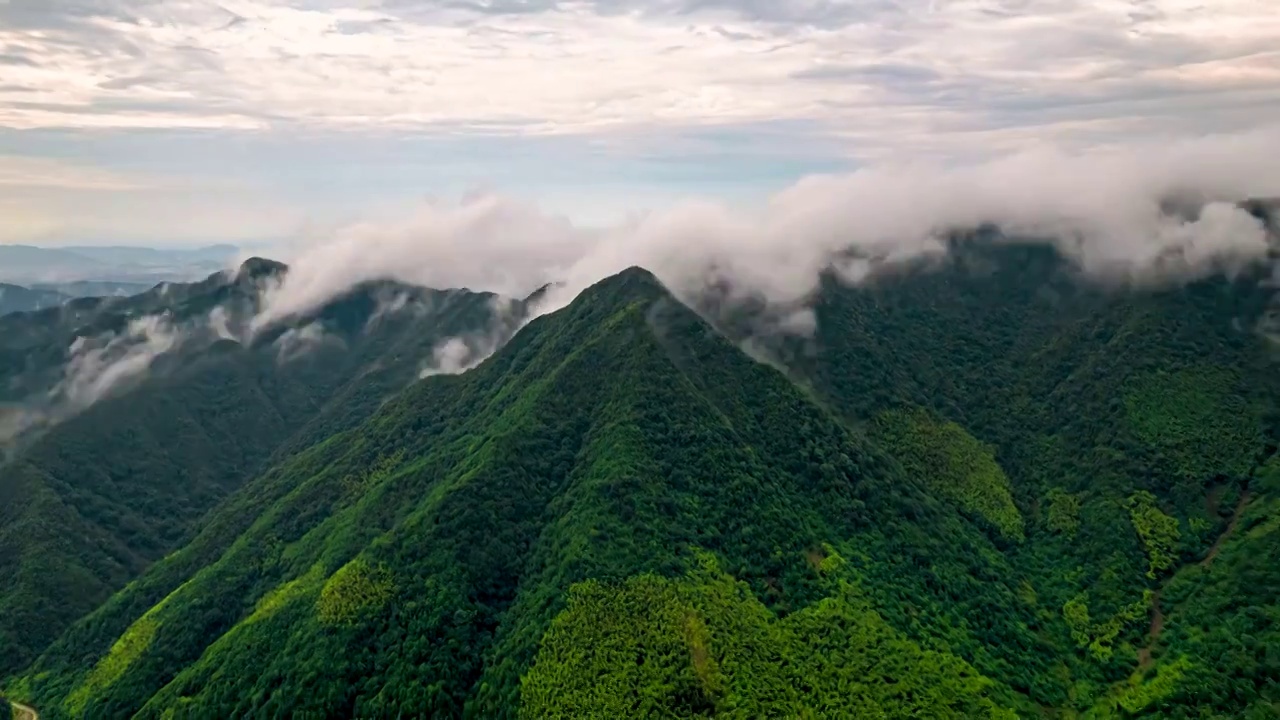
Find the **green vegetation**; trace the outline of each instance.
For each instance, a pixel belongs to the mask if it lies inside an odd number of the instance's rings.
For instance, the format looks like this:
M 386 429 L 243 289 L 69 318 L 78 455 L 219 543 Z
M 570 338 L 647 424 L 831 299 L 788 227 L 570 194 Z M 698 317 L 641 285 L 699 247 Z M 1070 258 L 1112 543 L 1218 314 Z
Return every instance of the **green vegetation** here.
M 1126 715 L 1136 715 L 1171 696 L 1184 678 L 1185 671 L 1191 668 L 1191 663 L 1184 658 L 1159 666 L 1150 678 L 1143 679 L 1141 675 L 1137 674 L 1113 696 L 1104 699 L 1095 709 L 1095 715 L 1102 717 L 1122 717 Z
M 1239 380 L 1232 369 L 1212 366 L 1195 366 L 1170 372 L 1152 372 L 1134 381 L 1125 396 L 1125 406 L 1131 422 L 1141 439 L 1168 456 L 1177 474 L 1203 481 L 1219 474 L 1240 477 L 1249 474 L 1253 461 L 1252 452 L 1259 442 L 1259 427 L 1249 400 L 1238 390 Z
M 1077 496 L 1055 487 L 1050 490 L 1048 494 L 1047 525 L 1050 530 L 1068 537 L 1073 537 L 1079 529 L 1080 500 Z
M 1156 505 L 1157 500 L 1150 492 L 1140 491 L 1129 498 L 1126 503 L 1134 528 L 1141 539 L 1148 557 L 1148 577 L 1154 579 L 1157 573 L 1173 566 L 1177 559 L 1179 533 L 1177 520 L 1163 513 Z
M 777 366 L 754 362 L 735 345 L 754 318 L 707 308 L 714 327 L 671 297 L 651 275 L 635 268 L 591 287 L 567 308 L 533 321 L 476 370 L 398 387 L 386 357 L 425 358 L 419 325 L 360 341 L 372 306 L 345 310 L 348 350 L 298 362 L 310 384 L 296 415 L 204 503 L 158 492 L 166 470 L 132 481 L 117 471 L 111 491 L 138 501 L 139 533 L 164 537 L 103 584 L 94 561 L 118 534 L 102 515 L 85 535 L 65 534 L 75 467 L 94 467 L 72 454 L 57 468 L 32 452 L 0 477 L 0 491 L 21 499 L 25 534 L 82 563 L 39 567 L 40 557 L 0 524 L 0 549 L 18 547 L 30 581 L 49 576 L 65 589 L 76 573 L 106 598 L 82 615 L 73 609 L 44 644 L 27 641 L 22 668 L 4 688 L 51 720 L 83 714 L 106 718 L 301 717 L 969 717 L 1264 718 L 1280 709 L 1280 458 L 1280 378 L 1269 342 L 1250 331 L 1275 292 L 1248 276 L 1159 290 L 1091 287 L 1046 248 L 976 244 L 926 272 L 905 271 L 858 289 L 828 281 L 817 299 L 815 339 L 752 339 Z M 249 364 L 262 387 L 289 388 L 270 353 Z M 148 451 L 120 454 L 98 445 L 103 465 L 146 462 Z M 210 427 L 230 410 L 194 407 L 191 420 Z M 165 438 L 173 465 L 204 456 Z M 34 626 L 17 615 L 0 632 Z M 83 501 L 80 516 L 110 507 Z
M 1083 593 L 1070 601 L 1063 606 L 1063 616 L 1078 647 L 1087 648 L 1093 657 L 1100 661 L 1107 661 L 1112 657 L 1113 644 L 1125 626 L 1132 622 L 1147 616 L 1152 604 L 1152 595 L 1147 591 L 1140 600 L 1122 609 L 1101 623 L 1091 623 L 1087 602 L 1087 594 Z
M 1008 478 L 996 462 L 991 451 L 957 424 L 938 420 L 922 410 L 885 412 L 879 415 L 873 424 L 871 436 L 893 451 L 909 473 L 925 479 L 936 491 L 957 503 L 962 509 L 986 520 L 1006 538 L 1020 540 L 1024 539 L 1024 521 L 1011 496 Z
M 384 609 L 396 592 L 390 574 L 385 567 L 371 567 L 361 559 L 356 559 L 339 569 L 324 586 L 315 609 L 321 622 L 327 625 L 353 625 L 359 620 Z
M 591 580 L 570 588 L 568 606 L 552 623 L 522 687 L 521 718 L 636 718 L 673 713 L 680 717 L 923 717 L 946 718 L 1015 717 L 1011 711 L 997 707 L 985 694 L 991 684 L 964 661 L 944 653 L 929 651 L 895 633 L 846 583 L 835 594 L 779 621 L 747 587 L 718 571 L 714 560 L 703 558 L 702 567 L 675 581 L 644 574 L 615 587 Z
M 162 602 L 150 610 L 126 630 L 113 645 L 107 655 L 98 662 L 83 683 L 67 697 L 65 706 L 69 714 L 76 717 L 84 715 L 89 698 L 102 691 L 122 676 L 131 664 L 150 648 L 158 627 L 155 616 L 163 606 Z

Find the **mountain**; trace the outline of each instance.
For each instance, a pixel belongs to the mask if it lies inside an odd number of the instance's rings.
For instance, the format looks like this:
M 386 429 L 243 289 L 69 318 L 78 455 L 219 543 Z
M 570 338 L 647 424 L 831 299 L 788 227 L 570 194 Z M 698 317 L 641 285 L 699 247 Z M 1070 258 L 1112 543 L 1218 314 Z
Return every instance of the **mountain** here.
M 37 283 L 32 285 L 33 289 L 54 291 L 70 297 L 78 298 L 83 297 L 124 297 L 144 293 L 152 288 L 154 284 L 104 281 L 81 280 L 77 281 L 54 283 Z
M 1275 289 L 1266 268 L 1176 284 L 1088 279 L 1051 247 L 979 235 L 956 237 L 948 257 L 876 274 L 853 287 L 830 275 L 813 301 L 817 331 L 810 337 L 756 335 L 769 308 L 682 304 L 651 274 L 637 267 L 597 283 L 560 311 L 536 318 L 472 371 L 391 384 L 354 414 L 341 393 L 253 468 L 246 467 L 194 516 L 121 575 L 133 580 L 74 620 L 4 687 L 47 717 L 1173 717 L 1274 717 L 1279 706 L 1280 468 Z M 176 473 L 130 500 L 139 524 L 169 512 Z M 191 417 L 205 421 L 234 412 L 239 400 L 216 409 L 191 407 Z M 145 469 L 115 479 L 115 496 L 152 474 Z M 362 394 L 368 380 L 355 376 L 341 392 Z M 318 366 L 343 363 L 336 353 L 310 356 Z M 107 460 L 119 452 L 105 443 L 92 457 Z M 132 537 L 102 521 L 103 536 Z M 30 511 L 29 528 L 54 511 Z M 30 575 L 56 577 L 61 563 Z M 62 472 L 93 466 L 79 457 Z
M 149 287 L 161 282 L 187 282 L 230 267 L 239 251 L 234 246 L 220 245 L 194 249 L 93 246 L 49 248 L 19 245 L 0 245 L 0 281 L 32 286 L 39 285 L 58 285 L 81 281 L 139 284 Z
M 170 286 L 124 300 L 82 299 L 60 308 L 0 318 L 0 387 L 9 388 L 8 459 L 0 468 L 0 627 L 0 669 L 10 671 L 29 661 L 65 627 L 179 545 L 202 515 L 264 467 L 273 454 L 282 457 L 363 419 L 388 396 L 414 380 L 437 342 L 471 330 L 491 332 L 518 317 L 518 308 L 491 295 L 460 291 L 428 291 L 383 282 L 360 287 L 308 315 L 265 330 L 251 340 L 243 333 L 255 310 L 262 273 L 283 272 L 283 266 L 247 265 L 238 276 L 216 275 L 199 284 Z
M 159 267 L 176 264 L 215 263 L 215 269 L 226 267 L 239 253 L 238 246 L 222 244 L 196 248 L 157 248 L 126 246 L 67 246 L 65 250 L 109 265 L 124 266 Z
M 69 298 L 65 295 L 56 291 L 44 289 L 31 289 L 20 286 L 0 283 L 0 315 L 18 312 L 32 311 L 60 305 Z
M 429 378 L 390 403 L 358 429 L 337 436 L 269 472 L 229 502 L 190 545 L 165 560 L 58 642 L 34 669 L 41 697 L 64 696 L 49 712 L 159 715 L 179 707 L 191 713 L 358 714 L 508 713 L 518 706 L 521 676 L 572 588 L 590 580 L 640 578 L 671 598 L 674 627 L 654 627 L 664 644 L 680 643 L 686 612 L 732 602 L 704 633 L 732 630 L 740 610 L 761 622 L 740 631 L 774 638 L 757 652 L 745 633 L 742 660 L 768 666 L 771 653 L 805 654 L 847 624 L 848 638 L 900 668 L 922 663 L 909 689 L 861 688 L 865 703 L 950 713 L 1000 713 L 988 681 L 952 653 L 929 650 L 894 629 L 872 610 L 828 541 L 841 537 L 887 554 L 895 543 L 930 547 L 965 575 L 975 558 L 957 557 L 956 546 L 892 524 L 895 503 L 907 498 L 922 514 L 976 543 L 989 542 L 901 474 L 778 373 L 751 360 L 668 295 L 651 275 L 635 269 L 592 288 L 566 311 L 533 322 L 490 361 L 466 375 Z M 653 656 L 654 681 L 673 689 L 652 699 L 697 713 L 714 707 L 720 695 L 664 651 Z M 734 690 L 754 694 L 745 707 L 783 707 L 839 700 L 839 689 L 869 666 L 853 662 L 812 693 L 773 699 L 767 686 Z M 294 676 L 325 677 L 323 687 L 292 683 L 259 706 L 260 690 Z M 108 653 L 95 667 L 70 670 L 63 659 L 93 654 L 98 646 Z M 769 619 L 764 602 L 795 608 L 797 619 L 783 626 Z M 569 654 L 548 661 L 547 672 L 583 675 Z M 608 626 L 566 627 L 566 642 L 577 645 Z M 591 702 L 589 684 L 558 713 Z M 631 602 L 625 593 L 607 597 L 622 613 Z M 241 515 L 254 506 L 257 520 L 244 533 Z M 425 670 L 433 680 L 424 684 L 411 679 Z M 752 581 L 750 593 L 731 576 Z
M 83 275 L 103 270 L 101 263 L 90 258 L 62 249 L 17 245 L 0 245 L 0 281 L 29 283 L 34 280 L 38 281 L 42 275 L 56 276 L 70 274 Z

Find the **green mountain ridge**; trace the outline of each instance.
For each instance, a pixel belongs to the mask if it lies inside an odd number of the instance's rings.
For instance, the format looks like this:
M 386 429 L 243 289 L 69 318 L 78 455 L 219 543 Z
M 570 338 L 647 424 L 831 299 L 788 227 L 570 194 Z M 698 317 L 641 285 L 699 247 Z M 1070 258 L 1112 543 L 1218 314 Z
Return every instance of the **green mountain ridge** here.
M 849 717 L 1272 717 L 1280 710 L 1276 586 L 1280 374 L 1265 326 L 1275 300 L 1262 271 L 1173 287 L 1105 287 L 1084 280 L 1052 249 L 1034 244 L 960 245 L 946 261 L 848 287 L 828 277 L 814 305 L 818 329 L 813 339 L 763 338 L 763 349 L 787 361 L 777 367 L 756 362 L 739 348 L 752 318 L 717 312 L 715 327 L 673 298 L 653 275 L 636 267 L 586 289 L 568 308 L 533 320 L 484 363 L 463 375 L 429 377 L 335 422 L 313 421 L 191 526 L 193 534 L 68 628 L 4 688 L 48 717 Z

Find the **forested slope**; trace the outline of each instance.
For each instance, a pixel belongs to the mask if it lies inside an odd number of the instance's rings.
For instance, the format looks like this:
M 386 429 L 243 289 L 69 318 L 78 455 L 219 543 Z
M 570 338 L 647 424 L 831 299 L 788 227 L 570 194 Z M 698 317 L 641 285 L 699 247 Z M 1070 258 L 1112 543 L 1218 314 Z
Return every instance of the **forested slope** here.
M 1275 666 L 1262 648 L 1280 641 L 1267 622 L 1251 624 L 1251 661 L 1225 669 L 1215 646 L 1197 631 L 1175 641 L 1160 633 L 1162 589 L 1202 561 L 1216 541 L 1235 536 L 1234 511 L 1262 512 L 1274 490 L 1263 479 L 1276 453 L 1280 383 L 1276 339 L 1267 332 L 1277 308 L 1267 270 L 1176 285 L 1102 284 L 1088 280 L 1047 247 L 976 243 L 955 248 L 941 269 L 882 278 L 860 289 L 829 282 L 817 306 L 820 353 L 795 360 L 796 373 L 853 423 L 869 423 L 869 432 L 927 476 L 945 477 L 964 467 L 969 478 L 939 492 L 953 497 L 966 514 L 996 527 L 1017 529 L 999 477 L 1006 476 L 1014 504 L 1025 516 L 1026 540 L 1003 548 L 1026 598 L 1047 626 L 1070 630 L 1071 644 L 1061 648 L 1056 672 L 1023 672 L 1017 681 L 1039 705 L 1095 710 L 1118 706 L 1129 715 L 1232 717 L 1251 712 L 1265 717 L 1276 711 Z M 1002 474 L 964 459 L 972 450 L 947 438 L 960 432 L 939 430 L 939 423 L 968 431 L 992 448 Z M 1264 571 L 1254 579 L 1263 587 L 1280 588 L 1280 574 Z M 1247 617 L 1275 612 L 1274 603 L 1255 601 Z M 985 503 L 973 495 L 982 485 L 989 489 Z M 1257 550 L 1265 556 L 1267 536 L 1259 534 Z M 1195 675 L 1201 691 L 1180 679 Z

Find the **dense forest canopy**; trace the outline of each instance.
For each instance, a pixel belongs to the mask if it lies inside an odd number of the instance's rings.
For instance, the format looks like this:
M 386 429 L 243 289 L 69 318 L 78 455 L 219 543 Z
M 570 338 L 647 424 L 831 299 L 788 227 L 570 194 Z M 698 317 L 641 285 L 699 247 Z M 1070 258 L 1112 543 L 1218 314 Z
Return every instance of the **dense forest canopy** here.
M 1046 245 L 960 241 L 945 260 L 878 274 L 854 286 L 831 273 L 812 302 L 817 328 L 810 336 L 759 336 L 749 308 L 690 308 L 638 267 L 592 285 L 566 308 L 531 320 L 474 370 L 411 382 L 440 340 L 492 326 L 492 298 L 459 294 L 384 332 L 369 329 L 379 303 L 359 293 L 296 326 L 321 320 L 343 344 L 299 354 L 298 372 L 284 372 L 278 347 L 231 343 L 55 427 L 0 470 L 0 544 L 17 580 L 0 587 L 3 689 L 49 718 L 316 717 L 1084 717 L 1259 718 L 1280 715 L 1280 436 L 1280 381 L 1269 268 L 1173 285 L 1095 283 Z M 74 608 L 47 599 L 69 591 L 86 598 Z M 204 315 L 223 301 L 192 291 Z

